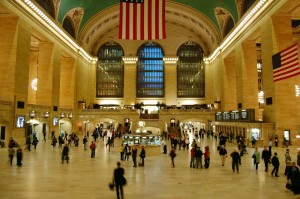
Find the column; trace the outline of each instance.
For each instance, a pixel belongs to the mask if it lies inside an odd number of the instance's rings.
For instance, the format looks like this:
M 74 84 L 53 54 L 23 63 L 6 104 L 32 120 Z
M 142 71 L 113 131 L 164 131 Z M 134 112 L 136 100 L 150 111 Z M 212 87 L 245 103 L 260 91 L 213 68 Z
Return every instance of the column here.
M 229 55 L 231 56 L 227 57 L 223 60 L 224 62 L 224 71 L 223 94 L 223 100 L 222 110 L 226 111 L 231 110 L 236 110 L 237 108 L 237 93 L 236 89 L 239 89 L 237 88 L 236 77 L 236 65 L 235 61 L 236 61 L 235 57 L 233 55 Z
M 53 45 L 55 44 L 48 42 L 43 42 L 39 44 L 38 61 L 37 72 L 37 76 L 38 82 L 36 97 L 36 103 L 39 105 L 50 106 L 52 102 L 51 100 L 52 98 L 52 91 L 53 71 Z
M 252 42 L 242 42 L 236 49 L 236 65 L 239 66 L 237 70 L 237 102 L 243 105 L 239 108 L 248 109 L 255 109 L 255 118 L 257 121 L 259 116 L 258 97 L 258 79 L 257 64 L 257 60 L 256 43 L 251 41 Z
M 170 105 L 177 105 L 177 65 L 178 57 L 164 57 L 165 76 L 165 104 Z
M 136 101 L 136 72 L 137 74 L 136 67 L 136 63 L 138 59 L 137 57 L 123 57 L 124 65 L 124 105 L 134 105 Z

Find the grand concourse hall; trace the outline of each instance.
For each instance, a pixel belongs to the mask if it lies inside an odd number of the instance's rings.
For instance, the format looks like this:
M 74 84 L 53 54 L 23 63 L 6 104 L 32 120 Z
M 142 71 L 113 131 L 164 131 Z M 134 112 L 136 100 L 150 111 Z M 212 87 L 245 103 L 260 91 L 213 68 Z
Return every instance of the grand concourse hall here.
M 172 168 L 171 161 L 169 156 L 158 151 L 146 150 L 145 167 L 140 167 L 134 168 L 131 157 L 129 161 L 121 161 L 121 165 L 125 170 L 125 176 L 128 182 L 124 188 L 125 198 L 130 199 L 151 199 L 155 198 L 164 199 L 184 199 L 188 198 L 223 199 L 239 198 L 250 199 L 256 198 L 261 199 L 290 199 L 299 198 L 299 196 L 295 196 L 289 191 L 285 189 L 286 178 L 283 174 L 285 169 L 284 156 L 285 148 L 273 148 L 273 152 L 278 152 L 278 156 L 280 161 L 279 177 L 272 177 L 270 173 L 273 166 L 269 165 L 269 172 L 264 172 L 264 165 L 261 160 L 258 171 L 256 171 L 251 157 L 254 151 L 252 147 L 246 149 L 248 153 L 243 156 L 241 160 L 242 163 L 239 168 L 239 174 L 232 172 L 230 155 L 226 158 L 225 167 L 221 166 L 221 160 L 217 150 L 217 146 L 218 142 L 206 138 L 197 143 L 203 151 L 205 146 L 209 146 L 211 150 L 211 163 L 209 169 L 198 169 L 189 167 L 190 160 L 189 151 L 176 149 L 177 155 L 175 159 L 175 168 Z M 53 149 L 49 142 L 40 142 L 36 150 L 24 151 L 24 157 L 23 166 L 19 167 L 15 165 L 15 159 L 12 167 L 8 162 L 7 153 L 7 149 L 0 149 L 1 160 L 0 165 L 0 190 L 2 199 L 19 198 L 19 199 L 52 198 L 69 198 L 76 199 L 85 198 L 94 199 L 101 198 L 105 199 L 116 198 L 115 191 L 111 191 L 108 187 L 108 183 L 112 181 L 113 170 L 116 166 L 116 162 L 120 160 L 119 146 L 120 140 L 116 139 L 115 145 L 110 152 L 105 147 L 102 140 L 97 142 L 96 154 L 95 158 L 90 158 L 90 151 L 84 151 L 82 145 L 77 148 L 71 145 L 70 160 L 69 164 L 61 164 L 60 148 Z M 226 148 L 230 154 L 236 147 L 236 145 L 228 143 Z M 290 147 L 292 160 L 296 159 L 296 148 Z M 166 145 L 170 146 L 169 140 Z M 259 152 L 263 149 L 259 147 Z
M 291 198 L 296 197 L 284 188 L 286 180 L 283 175 L 285 147 L 289 147 L 294 161 L 300 146 L 300 70 L 299 63 L 300 31 L 300 0 L 123 0 L 0 0 L 0 198 L 7 198 L 112 198 L 116 195 L 107 188 L 113 169 L 119 159 L 119 148 L 121 142 L 136 146 L 145 145 L 149 153 L 145 168 L 133 168 L 131 162 L 123 163 L 129 183 L 125 188 L 126 198 L 187 198 L 204 196 L 208 198 Z M 164 135 L 169 135 L 189 142 L 202 131 L 226 135 L 232 142 L 228 144 L 228 152 L 233 151 L 237 146 L 236 138 L 243 138 L 249 153 L 243 157 L 240 174 L 231 172 L 229 156 L 225 167 L 220 167 L 216 141 L 206 138 L 198 143 L 203 148 L 207 145 L 211 147 L 212 163 L 210 169 L 189 169 L 189 151 L 178 151 L 175 168 L 170 168 L 170 158 L 160 152 Z M 271 141 L 274 147 L 276 141 L 281 164 L 279 178 L 275 178 L 264 172 L 262 163 L 257 173 L 253 169 L 251 155 L 254 149 L 250 146 L 253 141 L 260 150 Z M 35 135 L 39 141 L 37 151 L 24 151 L 24 165 L 20 168 L 7 164 L 7 146 L 12 137 L 24 150 L 27 137 L 32 140 Z M 97 144 L 96 158 L 91 160 L 89 152 L 82 149 L 83 135 L 88 135 L 91 142 L 93 133 L 102 130 L 109 138 L 114 133 L 120 133 L 121 138 L 109 153 L 101 140 Z M 73 133 L 80 138 L 79 148 L 71 147 L 71 161 L 68 165 L 59 163 L 60 150 L 51 148 L 51 138 Z

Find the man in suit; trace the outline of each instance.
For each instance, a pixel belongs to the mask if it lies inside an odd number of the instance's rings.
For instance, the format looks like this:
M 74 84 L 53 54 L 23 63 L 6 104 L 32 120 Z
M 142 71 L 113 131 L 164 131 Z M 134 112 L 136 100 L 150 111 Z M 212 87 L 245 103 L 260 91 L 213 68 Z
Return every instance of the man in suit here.
M 117 199 L 120 199 L 120 195 L 121 195 L 121 199 L 125 198 L 124 197 L 123 191 L 123 187 L 126 183 L 126 180 L 124 176 L 124 168 L 120 167 L 121 163 L 119 162 L 117 162 L 117 167 L 114 171 L 114 175 L 113 182 L 114 183 L 116 187 L 116 191 Z

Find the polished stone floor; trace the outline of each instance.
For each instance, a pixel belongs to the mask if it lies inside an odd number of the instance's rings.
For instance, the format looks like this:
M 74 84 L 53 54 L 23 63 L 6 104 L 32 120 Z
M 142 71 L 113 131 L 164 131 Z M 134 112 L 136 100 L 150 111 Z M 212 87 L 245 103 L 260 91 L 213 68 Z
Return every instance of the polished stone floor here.
M 280 178 L 271 177 L 271 174 L 264 171 L 264 166 L 261 161 L 257 173 L 253 165 L 251 156 L 254 150 L 253 148 L 247 148 L 248 153 L 243 156 L 239 174 L 231 172 L 231 158 L 227 158 L 225 166 L 223 168 L 217 149 L 217 142 L 206 138 L 198 143 L 202 150 L 207 144 L 211 149 L 211 166 L 207 169 L 195 169 L 189 168 L 189 152 L 186 150 L 177 150 L 177 156 L 175 160 L 176 167 L 172 169 L 169 155 L 161 154 L 148 154 L 145 160 L 145 167 L 134 168 L 131 160 L 120 164 L 125 168 L 125 176 L 128 182 L 124 189 L 126 199 L 186 199 L 193 198 L 216 199 L 231 199 L 235 198 L 252 199 L 280 199 L 299 198 L 285 189 L 286 178 L 283 174 L 285 165 L 284 162 L 284 148 L 273 148 L 273 152 L 278 152 L 281 164 L 279 172 Z M 114 147 L 109 153 L 101 140 L 97 142 L 96 156 L 94 159 L 90 158 L 90 150 L 84 151 L 82 145 L 77 148 L 71 146 L 70 160 L 69 164 L 62 164 L 60 158 L 60 148 L 52 149 L 50 141 L 44 142 L 40 142 L 36 150 L 29 151 L 24 151 L 24 163 L 22 167 L 16 167 L 15 162 L 11 166 L 8 162 L 7 148 L 0 148 L 0 199 L 58 199 L 62 198 L 79 199 L 85 198 L 90 199 L 94 199 L 101 198 L 105 199 L 116 198 L 115 192 L 108 190 L 108 184 L 112 179 L 112 173 L 117 161 L 119 161 L 119 152 L 120 140 L 117 139 Z M 230 154 L 237 146 L 229 143 L 226 148 Z M 296 160 L 297 149 L 291 147 L 292 160 Z

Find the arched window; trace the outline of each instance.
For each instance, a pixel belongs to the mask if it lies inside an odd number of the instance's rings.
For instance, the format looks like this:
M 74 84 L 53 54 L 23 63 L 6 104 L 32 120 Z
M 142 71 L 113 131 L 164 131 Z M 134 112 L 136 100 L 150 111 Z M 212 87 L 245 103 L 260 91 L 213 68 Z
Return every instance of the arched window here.
M 177 98 L 201 98 L 205 97 L 205 68 L 203 58 L 203 51 L 199 45 L 193 42 L 187 42 L 179 47 L 177 54 L 178 58 L 179 56 L 177 67 Z
M 37 3 L 50 15 L 51 15 L 52 18 L 55 19 L 55 11 L 54 4 L 52 0 L 36 0 Z
M 66 17 L 65 18 L 63 22 L 63 27 L 74 39 L 75 37 L 75 33 L 73 24 L 72 19 L 68 16 Z
M 164 71 L 163 54 L 163 50 L 159 45 L 155 43 L 149 42 L 140 47 L 138 52 L 137 73 L 137 97 L 164 97 Z
M 98 54 L 98 64 L 96 70 L 96 97 L 124 97 L 124 67 L 122 59 L 124 52 L 122 48 L 119 44 L 113 42 L 109 42 L 100 47 Z
M 241 15 L 242 17 L 255 2 L 257 0 L 244 0 L 244 1 L 242 5 L 242 15 Z
M 233 18 L 229 15 L 225 25 L 224 32 L 224 37 L 232 30 L 234 26 L 234 22 Z

